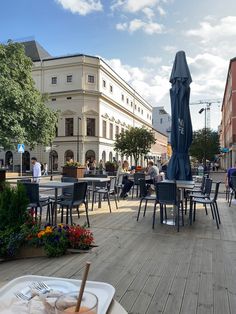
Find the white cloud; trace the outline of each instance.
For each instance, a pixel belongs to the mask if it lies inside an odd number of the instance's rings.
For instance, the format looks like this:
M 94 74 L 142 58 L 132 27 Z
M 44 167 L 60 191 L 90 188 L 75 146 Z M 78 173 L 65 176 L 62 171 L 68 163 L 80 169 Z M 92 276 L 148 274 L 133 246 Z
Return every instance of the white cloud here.
M 146 56 L 142 58 L 144 59 L 143 60 L 150 64 L 155 65 L 160 64 L 162 62 L 162 58 L 157 56 L 156 57 Z
M 147 18 L 151 20 L 155 15 L 154 11 L 150 8 L 147 7 L 142 10 L 142 11 L 147 17 Z
M 157 9 L 160 15 L 162 16 L 166 15 L 166 11 L 160 6 L 158 6 Z
M 165 51 L 170 53 L 174 53 L 177 52 L 177 47 L 176 46 L 166 45 L 168 46 L 164 46 L 163 49 Z
M 143 67 L 133 67 L 128 65 L 122 64 L 121 60 L 117 59 L 105 60 L 112 68 L 116 72 L 127 82 L 145 99 L 153 106 L 159 105 L 162 101 L 164 97 L 168 96 L 170 86 L 169 81 L 169 77 L 171 69 L 170 67 L 160 67 L 158 71 L 149 68 Z
M 81 15 L 86 15 L 92 12 L 97 11 L 101 11 L 104 9 L 100 0 L 56 0 L 57 3 L 61 4 L 63 8 L 72 12 L 73 13 L 77 13 Z
M 159 0 L 144 0 L 140 1 L 136 0 L 115 0 L 113 3 L 112 7 L 111 5 L 112 10 L 119 8 L 120 8 L 128 12 L 133 13 L 140 11 L 147 7 L 152 7 L 156 6 L 159 2 Z
M 141 19 L 134 19 L 128 22 L 123 23 L 119 23 L 116 25 L 116 29 L 119 30 L 125 31 L 126 30 L 132 33 L 139 30 L 143 30 L 146 34 L 150 35 L 163 33 L 164 30 L 164 26 L 161 24 L 149 21 L 149 22 L 142 21 Z
M 200 23 L 200 27 L 196 29 L 191 29 L 185 33 L 188 36 L 192 36 L 199 37 L 202 41 L 202 43 L 208 43 L 211 41 L 217 42 L 219 38 L 228 38 L 236 36 L 236 16 L 228 16 L 224 17 L 219 20 L 216 21 L 208 16 L 209 17 L 206 17 L 204 21 Z

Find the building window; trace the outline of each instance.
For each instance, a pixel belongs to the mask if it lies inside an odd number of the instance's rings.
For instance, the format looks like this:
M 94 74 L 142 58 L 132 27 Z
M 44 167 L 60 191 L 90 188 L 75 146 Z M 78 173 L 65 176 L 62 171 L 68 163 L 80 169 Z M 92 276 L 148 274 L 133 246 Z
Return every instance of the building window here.
M 147 114 L 147 119 L 149 119 L 149 114 Z
M 73 98 L 69 96 L 70 97 L 65 98 L 68 100 L 71 100 Z
M 107 128 L 107 124 L 105 120 L 103 120 L 103 137 L 106 138 Z
M 143 115 L 143 110 L 141 110 L 141 114 Z
M 65 136 L 73 136 L 73 118 L 66 118 L 65 121 Z
M 110 85 L 110 90 L 111 94 L 113 91 L 113 87 L 114 86 Z
M 106 82 L 107 81 L 103 80 L 103 87 L 106 88 Z
M 114 124 L 110 123 L 110 139 L 114 140 L 113 139 L 113 125 Z
M 163 120 L 164 119 L 160 118 L 160 124 L 162 124 Z
M 129 103 L 129 99 L 127 97 L 126 102 L 128 105 Z
M 137 108 L 136 103 L 135 105 L 135 111 Z
M 67 75 L 67 83 L 71 83 L 72 81 L 72 75 Z
M 119 133 L 119 126 L 116 126 L 116 135 L 120 134 Z
M 87 136 L 95 136 L 95 119 L 93 118 L 87 118 Z
M 52 98 L 51 101 L 56 101 L 56 98 Z
M 92 75 L 88 75 L 88 83 L 95 83 L 95 77 Z
M 138 107 L 138 112 L 140 112 L 140 107 Z
M 131 107 L 133 107 L 133 102 L 131 100 Z
M 52 77 L 51 80 L 51 84 L 57 84 L 57 77 Z
M 122 93 L 121 99 L 122 97 L 122 101 L 124 101 L 124 95 Z

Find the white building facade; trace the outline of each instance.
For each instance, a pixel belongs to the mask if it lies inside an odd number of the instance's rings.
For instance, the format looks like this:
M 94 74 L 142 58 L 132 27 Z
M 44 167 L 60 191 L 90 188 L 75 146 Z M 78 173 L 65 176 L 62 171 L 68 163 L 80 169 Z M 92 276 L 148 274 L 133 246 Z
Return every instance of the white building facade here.
M 112 161 L 114 156 L 118 160 L 122 158 L 114 151 L 114 146 L 115 135 L 131 126 L 136 127 L 141 127 L 152 128 L 152 106 L 148 103 L 129 85 L 100 58 L 86 55 L 76 55 L 60 57 L 50 57 L 48 54 L 45 58 L 34 60 L 32 75 L 38 90 L 43 94 L 48 95 L 48 106 L 59 112 L 57 135 L 51 147 L 37 147 L 32 151 L 26 146 L 26 152 L 23 156 L 23 170 L 30 170 L 30 158 L 34 156 L 42 163 L 47 163 L 55 170 L 60 171 L 66 160 L 71 158 L 84 164 L 86 160 L 91 158 L 97 160 Z M 11 166 L 14 170 L 20 163 L 20 156 L 17 152 L 11 151 L 0 153 L 0 157 L 5 165 Z
M 170 114 L 167 113 L 163 106 L 159 107 L 153 107 L 153 127 L 158 131 L 164 134 L 168 137 L 168 142 L 170 142 L 171 128 L 171 118 Z

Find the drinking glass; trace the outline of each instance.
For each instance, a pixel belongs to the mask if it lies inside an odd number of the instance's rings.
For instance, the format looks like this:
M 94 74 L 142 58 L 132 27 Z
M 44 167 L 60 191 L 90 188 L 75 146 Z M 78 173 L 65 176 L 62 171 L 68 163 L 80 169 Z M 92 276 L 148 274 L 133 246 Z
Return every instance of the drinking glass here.
M 69 313 L 80 314 L 97 314 L 98 302 L 97 296 L 90 292 L 84 291 L 80 308 L 80 312 L 75 312 L 79 291 L 76 291 L 61 295 L 57 300 L 55 304 L 55 306 L 56 314 L 65 314 Z

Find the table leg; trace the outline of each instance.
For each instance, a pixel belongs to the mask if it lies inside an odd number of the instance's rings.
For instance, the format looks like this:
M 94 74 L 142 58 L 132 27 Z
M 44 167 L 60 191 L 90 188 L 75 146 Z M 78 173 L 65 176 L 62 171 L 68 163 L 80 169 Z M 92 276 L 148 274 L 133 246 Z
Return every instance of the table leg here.
M 58 194 L 58 188 L 55 188 L 55 197 L 54 212 L 54 219 L 55 223 L 54 223 L 56 226 L 57 222 L 57 208 Z

